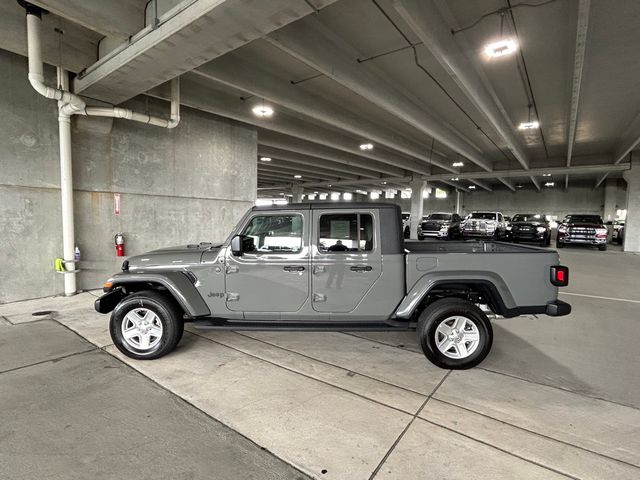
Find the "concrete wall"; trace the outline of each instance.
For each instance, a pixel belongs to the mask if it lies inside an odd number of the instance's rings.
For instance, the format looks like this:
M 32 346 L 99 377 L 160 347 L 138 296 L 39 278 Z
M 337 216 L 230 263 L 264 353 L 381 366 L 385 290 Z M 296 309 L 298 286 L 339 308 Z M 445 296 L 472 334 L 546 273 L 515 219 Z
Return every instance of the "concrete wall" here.
M 237 220 L 256 199 L 256 131 L 251 127 L 198 111 L 182 108 L 182 122 L 175 130 L 168 130 L 121 120 L 74 118 L 73 135 L 76 241 L 82 253 L 78 289 L 98 288 L 108 275 L 119 270 L 122 260 L 114 256 L 113 236 L 119 231 L 126 235 L 126 254 L 132 255 L 163 246 L 207 241 L 220 242 Z M 39 97 L 28 84 L 25 58 L 0 50 L 0 150 L 0 261 L 0 303 L 61 293 L 63 289 L 62 275 L 53 272 L 53 259 L 61 254 L 61 225 L 57 118 L 55 102 Z M 158 114 L 167 114 L 168 103 L 140 97 L 127 106 Z M 114 193 L 121 193 L 121 215 L 114 215 Z M 55 78 L 55 71 L 47 69 L 48 79 Z

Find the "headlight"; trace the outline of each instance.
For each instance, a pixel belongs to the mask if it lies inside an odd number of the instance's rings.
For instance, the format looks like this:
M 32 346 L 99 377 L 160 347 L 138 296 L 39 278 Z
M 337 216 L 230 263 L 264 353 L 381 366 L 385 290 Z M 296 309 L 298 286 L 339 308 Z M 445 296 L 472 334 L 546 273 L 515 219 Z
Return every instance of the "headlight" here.
M 558 232 L 562 233 L 566 233 L 567 231 L 567 227 L 562 225 L 558 227 Z
M 537 232 L 542 233 L 546 231 L 546 228 L 541 226 L 540 226 L 536 228 Z
M 447 231 L 448 229 L 448 225 L 441 225 L 440 230 L 441 231 Z
M 508 231 L 511 231 L 513 227 L 510 225 L 506 227 L 507 232 Z

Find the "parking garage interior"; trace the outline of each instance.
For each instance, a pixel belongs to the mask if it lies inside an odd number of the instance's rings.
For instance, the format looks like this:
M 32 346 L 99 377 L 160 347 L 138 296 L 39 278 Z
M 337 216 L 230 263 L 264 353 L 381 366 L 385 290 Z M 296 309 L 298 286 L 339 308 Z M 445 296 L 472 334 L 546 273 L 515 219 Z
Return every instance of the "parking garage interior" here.
M 633 0 L 142 0 L 2 0 L 0 10 L 0 244 L 0 462 L 3 478 L 445 479 L 631 479 L 640 477 L 640 322 L 640 81 L 640 3 Z M 113 347 L 108 316 L 96 312 L 93 303 L 126 259 L 159 248 L 205 242 L 223 246 L 235 226 L 250 208 L 309 204 L 396 204 L 405 215 L 406 242 L 449 242 L 449 238 L 418 240 L 423 223 L 433 213 L 459 214 L 463 221 L 474 212 L 541 215 L 549 234 L 549 244 L 530 248 L 556 250 L 571 274 L 569 283 L 557 297 L 573 306 L 570 315 L 559 317 L 531 314 L 508 318 L 493 314 L 494 344 L 485 362 L 469 370 L 445 370 L 426 362 L 415 332 L 198 331 L 188 324 L 177 350 L 156 361 L 132 360 Z M 587 242 L 569 243 L 570 216 L 597 216 L 602 250 Z M 456 240 L 469 242 L 514 241 L 506 229 L 504 236 Z M 521 281 L 536 283 L 523 268 Z

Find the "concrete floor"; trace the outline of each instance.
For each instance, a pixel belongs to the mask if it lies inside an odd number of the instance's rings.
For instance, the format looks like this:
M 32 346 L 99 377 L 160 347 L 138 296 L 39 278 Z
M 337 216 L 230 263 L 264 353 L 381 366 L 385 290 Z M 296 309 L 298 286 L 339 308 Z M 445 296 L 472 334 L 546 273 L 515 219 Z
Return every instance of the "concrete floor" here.
M 93 293 L 0 305 L 0 375 L 0 463 L 7 478 L 255 478 L 402 479 L 413 478 L 436 479 L 640 479 L 640 321 L 639 256 L 621 253 L 616 246 L 605 252 L 576 248 L 561 250 L 561 261 L 571 268 L 571 281 L 561 297 L 575 307 L 570 316 L 494 320 L 496 336 L 493 351 L 479 369 L 453 373 L 435 368 L 419 353 L 414 335 L 271 332 L 202 332 L 189 329 L 174 354 L 152 362 L 133 361 L 120 355 L 110 342 L 106 317 L 92 311 Z M 34 310 L 55 310 L 46 317 L 32 317 Z

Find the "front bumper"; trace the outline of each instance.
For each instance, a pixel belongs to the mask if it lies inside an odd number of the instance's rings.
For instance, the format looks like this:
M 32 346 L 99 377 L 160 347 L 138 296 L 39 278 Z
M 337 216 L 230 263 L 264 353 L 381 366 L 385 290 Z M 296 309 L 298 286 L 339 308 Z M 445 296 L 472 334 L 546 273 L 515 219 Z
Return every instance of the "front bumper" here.
M 440 231 L 442 230 L 436 231 L 428 231 L 418 230 L 418 236 L 425 237 L 439 238 L 443 238 L 448 236 L 448 231 Z
M 120 287 L 116 287 L 107 293 L 98 298 L 94 303 L 94 307 L 97 312 L 104 314 L 109 313 L 115 309 L 115 308 L 125 295 L 124 290 Z
M 495 231 L 473 231 L 463 230 L 461 233 L 463 237 L 470 238 L 491 238 L 495 235 Z
M 595 245 L 607 244 L 607 237 L 585 237 L 565 236 L 567 235 L 558 237 L 558 241 L 565 244 L 572 244 Z

